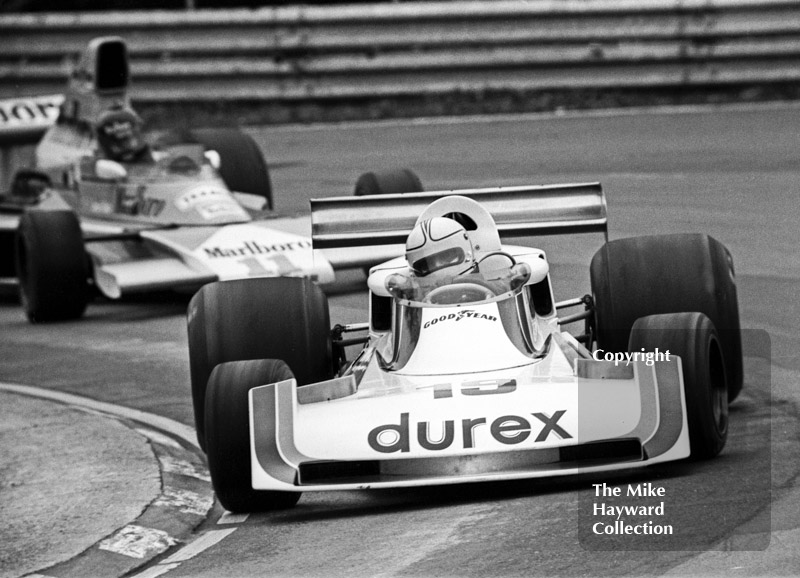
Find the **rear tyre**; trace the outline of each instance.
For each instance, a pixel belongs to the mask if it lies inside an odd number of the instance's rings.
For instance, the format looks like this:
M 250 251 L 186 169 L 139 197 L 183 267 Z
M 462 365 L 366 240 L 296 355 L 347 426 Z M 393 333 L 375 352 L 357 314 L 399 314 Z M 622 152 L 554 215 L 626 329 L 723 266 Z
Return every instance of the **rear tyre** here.
M 192 135 L 209 150 L 215 150 L 220 156 L 221 162 L 219 173 L 231 191 L 247 193 L 264 197 L 270 210 L 273 209 L 273 205 L 271 183 L 266 162 L 259 147 L 251 137 L 237 129 L 197 129 L 192 131 Z
M 593 257 L 590 270 L 594 307 L 595 335 L 598 347 L 611 352 L 626 352 L 630 330 L 638 318 L 656 314 L 698 311 L 704 313 L 712 322 L 718 333 L 726 366 L 729 401 L 733 401 L 741 390 L 743 381 L 742 348 L 737 296 L 732 258 L 724 245 L 709 236 L 701 234 L 678 234 L 639 237 L 616 240 L 605 244 Z
M 47 211 L 31 210 L 23 213 L 18 224 L 15 248 L 16 267 L 19 280 L 21 302 L 29 320 L 35 323 L 74 319 L 82 317 L 88 302 L 88 282 L 89 268 L 78 218 L 72 211 Z
M 329 313 L 327 299 L 321 289 L 308 278 L 257 278 L 213 283 L 203 286 L 190 302 L 188 313 L 188 336 L 192 393 L 196 429 L 200 446 L 205 448 L 205 429 L 204 420 L 206 387 L 212 370 L 220 363 L 252 359 L 280 359 L 286 362 L 300 385 L 323 381 L 333 376 Z
M 279 360 L 268 359 L 230 362 L 218 365 L 212 372 L 208 382 L 205 412 L 207 452 L 208 464 L 214 490 L 222 506 L 232 512 L 254 512 L 288 508 L 294 506 L 300 497 L 300 492 L 262 491 L 252 489 L 248 392 L 252 388 L 293 378 L 292 372 L 286 364 Z
M 398 194 L 406 193 L 423 192 L 424 189 L 420 179 L 412 170 L 403 168 L 383 171 L 363 173 L 358 179 L 355 186 L 354 196 Z
M 706 459 L 716 456 L 723 448 L 726 442 L 728 430 L 728 394 L 724 358 L 721 342 L 712 322 L 705 314 L 695 312 L 646 316 L 634 322 L 629 341 L 629 351 L 652 351 L 656 348 L 681 357 L 691 449 L 691 459 Z

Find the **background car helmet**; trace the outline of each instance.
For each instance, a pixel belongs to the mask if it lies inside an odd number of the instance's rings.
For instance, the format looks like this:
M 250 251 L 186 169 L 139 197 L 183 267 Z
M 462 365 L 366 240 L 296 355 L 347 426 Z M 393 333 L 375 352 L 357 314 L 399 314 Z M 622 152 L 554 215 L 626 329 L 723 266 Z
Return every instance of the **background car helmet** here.
M 99 118 L 97 124 L 97 138 L 103 152 L 106 156 L 114 160 L 126 162 L 134 161 L 148 148 L 141 135 L 141 120 L 135 112 L 128 108 L 117 108 L 104 112 Z
M 406 245 L 406 258 L 411 269 L 418 276 L 423 277 L 435 272 L 440 272 L 456 275 L 467 271 L 474 266 L 474 258 L 472 246 L 467 233 L 463 226 L 451 219 L 443 217 L 435 217 L 417 224 L 409 235 Z

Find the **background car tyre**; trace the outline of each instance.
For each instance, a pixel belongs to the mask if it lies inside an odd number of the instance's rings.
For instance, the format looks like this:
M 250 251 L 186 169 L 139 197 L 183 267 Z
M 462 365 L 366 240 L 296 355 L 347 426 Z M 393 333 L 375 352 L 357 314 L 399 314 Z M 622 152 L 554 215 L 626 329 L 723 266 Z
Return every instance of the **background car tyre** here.
M 683 374 L 692 459 L 706 459 L 716 456 L 723 448 L 726 442 L 728 430 L 728 396 L 724 356 L 720 339 L 712 322 L 706 315 L 698 312 L 688 312 L 648 316 L 635 321 L 631 331 L 628 350 L 632 352 L 641 351 L 654 351 L 657 346 L 661 352 L 666 351 L 681 358 Z
M 406 193 L 423 192 L 424 189 L 420 179 L 414 172 L 409 169 L 397 169 L 364 173 L 357 180 L 354 192 L 354 196 L 398 194 Z
M 31 322 L 46 322 L 79 318 L 84 314 L 88 301 L 89 290 L 88 283 L 89 267 L 81 230 L 77 216 L 71 211 L 49 211 L 31 210 L 23 213 L 18 224 L 15 247 L 16 267 L 19 280 L 21 301 L 27 316 Z
M 638 318 L 656 314 L 698 311 L 704 313 L 716 327 L 722 347 L 728 379 L 729 401 L 733 401 L 741 390 L 743 382 L 742 347 L 737 295 L 732 257 L 723 244 L 705 234 L 678 234 L 637 237 L 617 240 L 606 243 L 593 257 L 590 268 L 591 285 L 594 303 L 594 317 L 595 335 L 598 347 L 611 352 L 626 352 L 630 330 Z
M 322 381 L 334 376 L 330 334 L 330 320 L 327 299 L 321 289 L 308 278 L 257 278 L 213 283 L 203 286 L 190 302 L 188 310 L 188 338 L 192 392 L 196 430 L 201 447 L 205 447 L 204 430 L 205 393 L 208 379 L 213 369 L 220 363 L 251 359 L 281 359 L 287 363 L 301 385 Z
M 191 134 L 209 150 L 214 150 L 220 155 L 221 163 L 219 170 L 221 176 L 230 190 L 261 196 L 265 198 L 269 209 L 273 209 L 272 189 L 267 164 L 259 147 L 249 135 L 237 129 L 209 129 L 194 129 Z
M 300 492 L 260 491 L 251 488 L 251 469 L 248 391 L 254 387 L 291 379 L 293 375 L 288 366 L 280 360 L 267 359 L 230 362 L 216 366 L 209 377 L 205 411 L 207 454 L 209 469 L 215 493 L 223 507 L 232 512 L 254 512 L 288 508 L 294 506 L 300 497 Z

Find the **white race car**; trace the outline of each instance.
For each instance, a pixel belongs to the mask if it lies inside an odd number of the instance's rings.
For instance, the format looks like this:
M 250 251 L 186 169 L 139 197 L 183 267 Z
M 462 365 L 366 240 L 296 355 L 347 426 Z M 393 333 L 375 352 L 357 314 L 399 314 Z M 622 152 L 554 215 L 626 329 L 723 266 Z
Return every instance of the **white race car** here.
M 706 235 L 653 236 L 606 242 L 591 262 L 592 295 L 559 303 L 554 301 L 547 258 L 542 250 L 503 243 L 500 238 L 606 230 L 605 198 L 598 184 L 483 189 L 312 201 L 313 240 L 317 249 L 403 242 L 416 230 L 439 218 L 450 219 L 466 230 L 473 263 L 469 270 L 430 284 L 421 264 L 400 257 L 371 268 L 368 280 L 370 299 L 368 323 L 330 328 L 327 300 L 317 286 L 307 279 L 253 279 L 209 284 L 194 296 L 187 318 L 197 437 L 206 450 L 214 488 L 223 507 L 235 512 L 290 507 L 304 491 L 380 488 L 529 478 L 637 467 L 687 458 L 710 458 L 722 450 L 727 436 L 728 404 L 742 386 L 742 354 L 732 258 L 723 245 Z M 563 328 L 578 321 L 585 329 L 575 337 Z M 577 305 L 584 309 L 569 316 L 561 311 Z M 348 361 L 345 351 L 361 347 Z

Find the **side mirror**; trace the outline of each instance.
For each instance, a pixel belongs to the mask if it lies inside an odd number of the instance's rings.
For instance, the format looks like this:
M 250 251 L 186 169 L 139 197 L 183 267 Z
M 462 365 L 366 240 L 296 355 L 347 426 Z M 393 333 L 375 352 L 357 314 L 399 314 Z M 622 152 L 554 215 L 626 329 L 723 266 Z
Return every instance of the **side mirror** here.
M 121 164 L 115 161 L 107 159 L 98 159 L 95 164 L 94 171 L 97 178 L 104 180 L 115 181 L 122 180 L 127 177 L 127 171 Z
M 207 159 L 209 163 L 215 170 L 219 170 L 221 163 L 221 158 L 219 154 L 216 150 L 206 150 L 204 154 L 205 158 Z

